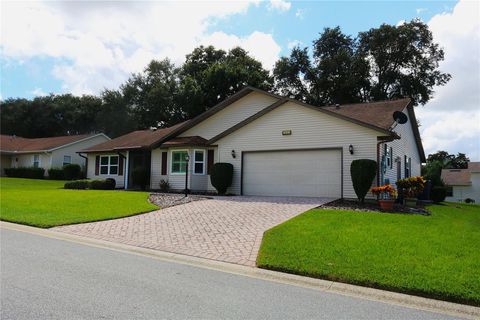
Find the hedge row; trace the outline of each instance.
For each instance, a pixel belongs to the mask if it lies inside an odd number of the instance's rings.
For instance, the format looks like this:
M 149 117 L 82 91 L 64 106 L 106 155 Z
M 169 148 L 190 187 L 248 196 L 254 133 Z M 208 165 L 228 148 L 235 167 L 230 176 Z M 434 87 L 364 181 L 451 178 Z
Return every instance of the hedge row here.
M 6 175 L 6 176 L 10 177 L 21 178 L 38 179 L 42 179 L 44 178 L 45 170 L 44 168 L 30 167 L 20 167 L 18 168 L 5 168 L 4 171 Z
M 67 182 L 64 185 L 64 189 L 72 189 L 83 190 L 87 189 L 96 190 L 114 190 L 116 185 L 116 181 L 112 178 L 108 178 L 104 180 L 78 180 Z
M 67 164 L 60 168 L 52 168 L 48 170 L 48 173 L 49 179 L 56 180 L 73 180 L 80 179 L 82 176 L 81 167 L 77 164 Z

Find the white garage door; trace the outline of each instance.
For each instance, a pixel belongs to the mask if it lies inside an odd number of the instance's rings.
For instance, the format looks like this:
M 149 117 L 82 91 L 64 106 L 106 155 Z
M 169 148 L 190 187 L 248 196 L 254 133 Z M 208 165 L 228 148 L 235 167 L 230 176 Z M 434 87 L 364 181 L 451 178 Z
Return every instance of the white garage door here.
M 243 163 L 243 190 L 243 195 L 280 196 L 319 197 L 341 197 L 341 150 L 309 150 L 306 151 L 248 152 L 244 154 Z

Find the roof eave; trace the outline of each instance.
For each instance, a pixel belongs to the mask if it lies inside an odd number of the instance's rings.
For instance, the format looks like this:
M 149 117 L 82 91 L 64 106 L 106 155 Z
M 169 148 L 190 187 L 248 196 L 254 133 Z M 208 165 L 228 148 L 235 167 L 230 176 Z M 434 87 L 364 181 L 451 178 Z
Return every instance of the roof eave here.
M 425 153 L 418 126 L 414 110 L 413 102 L 414 101 L 410 100 L 409 104 L 406 106 L 409 118 L 410 118 L 411 125 L 414 136 L 419 154 L 421 162 L 424 163 L 426 162 L 426 158 Z
M 228 106 L 254 91 L 259 90 L 251 87 L 247 86 L 231 96 L 204 112 L 194 118 L 178 128 L 166 135 L 158 141 L 150 145 L 150 148 L 155 148 L 159 146 L 164 142 L 170 139 L 175 137 L 198 124 L 199 123 L 213 115 L 222 110 Z

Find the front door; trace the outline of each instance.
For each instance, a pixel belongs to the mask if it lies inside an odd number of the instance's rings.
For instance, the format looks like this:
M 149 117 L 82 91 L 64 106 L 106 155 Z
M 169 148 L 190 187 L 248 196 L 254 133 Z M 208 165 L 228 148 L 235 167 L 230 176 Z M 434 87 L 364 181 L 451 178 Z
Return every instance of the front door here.
M 130 151 L 129 154 L 129 184 L 128 188 L 141 188 L 148 187 L 150 183 L 150 179 L 151 153 L 149 150 L 143 151 Z

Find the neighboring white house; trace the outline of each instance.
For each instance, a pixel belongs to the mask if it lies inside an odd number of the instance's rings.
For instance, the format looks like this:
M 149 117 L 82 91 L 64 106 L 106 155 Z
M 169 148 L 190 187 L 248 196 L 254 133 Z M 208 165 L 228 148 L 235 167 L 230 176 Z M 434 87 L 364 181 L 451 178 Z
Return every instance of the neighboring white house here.
M 115 178 L 119 187 L 135 187 L 131 172 L 136 167 L 148 167 L 151 189 L 159 189 L 160 180 L 168 181 L 172 189 L 183 190 L 188 175 L 188 188 L 194 191 L 214 192 L 209 175 L 210 167 L 217 162 L 228 162 L 234 166 L 233 183 L 227 192 L 240 195 L 287 196 L 319 196 L 356 198 L 350 176 L 350 165 L 352 160 L 366 158 L 379 162 L 377 184 L 388 182 L 394 184 L 396 179 L 420 174 L 421 163 L 426 161 L 412 104 L 409 99 L 324 107 L 317 107 L 250 87 L 248 87 L 193 119 L 166 129 L 136 131 L 82 151 L 88 154 L 88 178 Z M 406 124 L 396 124 L 393 118 L 394 111 L 404 112 L 408 120 Z M 187 172 L 187 155 L 189 159 Z
M 468 162 L 468 169 L 443 169 L 441 175 L 443 182 L 449 187 L 448 189 L 446 201 L 463 202 L 468 198 L 475 200 L 476 203 L 480 203 L 480 162 Z
M 76 135 L 42 138 L 25 138 L 14 136 L 4 135 L 0 135 L 1 176 L 5 174 L 4 169 L 12 167 L 40 167 L 45 169 L 45 174 L 47 174 L 47 170 L 51 168 L 61 168 L 63 165 L 71 163 L 78 164 L 84 167 L 86 164 L 86 158 L 81 156 L 76 152 L 89 147 L 110 140 L 105 134 L 101 133 L 90 135 Z

